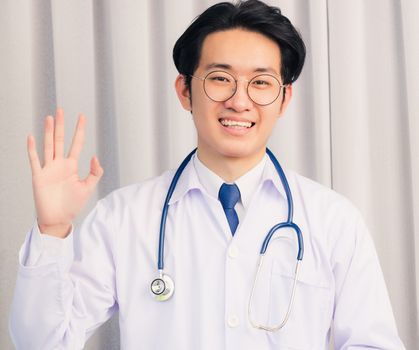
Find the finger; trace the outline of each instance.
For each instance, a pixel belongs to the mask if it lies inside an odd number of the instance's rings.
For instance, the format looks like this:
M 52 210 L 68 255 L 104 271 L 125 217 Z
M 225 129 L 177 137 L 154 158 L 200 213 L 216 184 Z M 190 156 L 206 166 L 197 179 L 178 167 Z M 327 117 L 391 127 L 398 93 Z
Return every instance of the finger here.
M 41 171 L 41 166 L 37 152 L 36 147 L 35 138 L 31 135 L 30 134 L 27 138 L 27 147 L 28 155 L 32 172 L 33 176 L 34 175 Z
M 63 157 L 64 141 L 64 114 L 62 109 L 58 108 L 56 112 L 55 122 L 54 137 L 54 159 L 58 159 Z
M 104 172 L 102 167 L 101 167 L 99 162 L 96 156 L 95 156 L 91 159 L 90 166 L 90 173 L 84 181 L 87 187 L 91 190 L 95 189 L 94 188 L 97 184 L 102 176 Z
M 84 115 L 80 115 L 77 124 L 75 132 L 73 138 L 71 147 L 69 152 L 68 157 L 78 160 L 84 143 L 85 131 L 85 126 L 86 120 Z
M 44 163 L 45 165 L 52 161 L 53 160 L 54 152 L 54 143 L 53 139 L 54 135 L 54 120 L 52 116 L 48 116 L 45 118 L 44 125 Z

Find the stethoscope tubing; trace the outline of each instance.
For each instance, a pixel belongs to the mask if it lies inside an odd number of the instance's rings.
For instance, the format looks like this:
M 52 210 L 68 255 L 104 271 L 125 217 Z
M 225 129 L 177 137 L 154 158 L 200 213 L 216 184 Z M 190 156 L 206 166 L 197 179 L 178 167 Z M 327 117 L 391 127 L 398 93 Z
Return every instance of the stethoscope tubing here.
M 290 188 L 284 172 L 278 161 L 271 151 L 267 148 L 266 147 L 266 152 L 270 158 L 274 165 L 278 173 L 281 180 L 281 182 L 285 191 L 287 199 L 288 209 L 287 223 L 291 223 L 293 219 L 293 200 Z
M 290 188 L 285 173 L 277 160 L 270 150 L 266 147 L 266 152 L 272 161 L 281 180 L 287 199 L 288 208 L 287 221 L 274 225 L 265 237 L 260 251 L 259 262 L 256 274 L 249 299 L 248 308 L 248 318 L 253 327 L 267 331 L 276 331 L 282 328 L 286 323 L 290 315 L 294 300 L 300 263 L 303 259 L 304 247 L 303 239 L 301 231 L 297 224 L 293 223 L 293 201 Z M 268 248 L 270 240 L 277 230 L 282 228 L 290 228 L 296 233 L 298 242 L 298 252 L 293 286 L 290 300 L 285 317 L 279 325 L 271 326 L 267 326 L 254 322 L 252 318 L 252 303 L 254 291 L 257 284 L 259 272 L 263 263 L 263 259 Z M 156 301 L 165 301 L 171 298 L 174 292 L 174 283 L 170 276 L 163 272 L 164 266 L 164 253 L 165 231 L 170 199 L 175 189 L 177 183 L 183 171 L 198 148 L 195 148 L 183 161 L 175 173 L 169 187 L 163 206 L 160 227 L 158 249 L 158 268 L 159 276 L 153 280 L 150 286 L 152 294 Z
M 277 230 L 282 229 L 288 227 L 294 229 L 297 235 L 298 245 L 299 247 L 297 256 L 297 260 L 301 261 L 303 259 L 304 249 L 303 239 L 302 234 L 300 229 L 295 223 L 291 222 L 283 222 L 285 223 L 280 223 L 272 227 L 266 236 L 262 245 L 261 249 L 260 254 L 263 255 L 265 254 L 268 247 L 270 241 L 273 235 Z
M 278 173 L 282 183 L 285 193 L 286 193 L 288 210 L 287 221 L 283 223 L 280 223 L 271 228 L 269 232 L 266 236 L 262 245 L 260 252 L 261 255 L 265 254 L 270 241 L 273 235 L 278 229 L 288 227 L 294 229 L 297 235 L 298 243 L 298 249 L 297 260 L 302 260 L 304 253 L 304 247 L 302 234 L 300 229 L 293 221 L 293 215 L 294 211 L 293 200 L 290 188 L 285 174 L 281 166 L 276 158 L 270 150 L 266 147 L 266 152 L 270 158 L 274 165 Z
M 196 152 L 197 148 L 195 148 L 183 161 L 177 170 L 173 178 L 169 187 L 163 207 L 161 219 L 159 236 L 158 259 L 158 270 L 161 271 L 164 269 L 164 262 L 163 258 L 164 254 L 165 230 L 167 217 L 168 213 L 169 203 L 171 197 L 174 191 L 179 178 L 184 169 L 189 162 L 195 152 Z
M 304 248 L 302 233 L 300 229 L 293 221 L 293 201 L 291 191 L 285 174 L 282 168 L 276 158 L 270 150 L 266 147 L 266 152 L 275 166 L 281 180 L 287 198 L 288 210 L 287 221 L 276 225 L 270 229 L 263 242 L 260 252 L 261 255 L 265 254 L 270 241 L 274 233 L 280 228 L 289 227 L 296 231 L 298 242 L 298 249 L 297 260 L 303 260 Z M 164 253 L 165 231 L 170 199 L 175 189 L 177 183 L 184 169 L 197 150 L 196 147 L 183 161 L 177 170 L 173 178 L 169 187 L 163 207 L 160 226 L 158 252 L 158 270 L 161 272 L 164 268 Z

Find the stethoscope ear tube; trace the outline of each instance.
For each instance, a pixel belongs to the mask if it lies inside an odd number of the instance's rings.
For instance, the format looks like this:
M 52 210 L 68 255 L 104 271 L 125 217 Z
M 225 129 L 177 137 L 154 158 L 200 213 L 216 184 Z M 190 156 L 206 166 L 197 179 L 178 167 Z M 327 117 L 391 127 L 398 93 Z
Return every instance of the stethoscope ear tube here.
M 258 329 L 263 330 L 270 332 L 274 332 L 279 330 L 284 327 L 288 320 L 292 309 L 295 297 L 296 292 L 296 288 L 300 267 L 301 260 L 297 260 L 295 270 L 293 281 L 293 285 L 291 294 L 286 313 L 280 324 L 272 326 L 268 326 L 257 323 L 253 321 L 252 314 L 252 304 L 254 291 L 256 287 L 258 279 L 259 273 L 263 264 L 264 255 L 260 255 L 259 263 L 258 266 L 254 281 L 249 299 L 248 306 L 248 319 L 250 323 L 253 327 Z

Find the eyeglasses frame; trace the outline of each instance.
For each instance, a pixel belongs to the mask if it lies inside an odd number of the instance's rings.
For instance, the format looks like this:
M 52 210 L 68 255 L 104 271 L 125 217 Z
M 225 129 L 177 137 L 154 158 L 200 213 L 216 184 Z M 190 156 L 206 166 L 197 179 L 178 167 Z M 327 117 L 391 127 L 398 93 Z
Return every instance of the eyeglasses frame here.
M 231 73 L 221 70 L 216 70 L 206 73 L 205 77 L 201 77 L 191 74 L 187 75 L 193 78 L 203 81 L 203 88 L 206 95 L 209 99 L 215 102 L 225 102 L 232 98 L 236 93 L 238 88 L 238 84 L 239 80 L 243 80 L 243 81 L 247 82 L 246 92 L 250 100 L 254 103 L 260 106 L 266 106 L 271 104 L 275 102 L 278 98 L 281 93 L 281 89 L 285 90 L 288 84 L 281 84 L 278 78 L 274 75 L 267 73 L 262 73 L 257 75 L 253 77 L 249 80 L 245 79 L 236 79 Z M 249 94 L 249 90 L 250 83 L 256 78 L 260 76 L 264 76 L 266 75 L 271 76 L 278 82 L 279 86 L 279 90 L 277 95 L 272 102 L 266 104 L 262 104 L 258 103 L 251 98 Z M 232 94 L 227 99 L 223 100 L 216 100 L 210 97 L 206 90 L 205 85 L 206 78 L 211 74 L 215 73 L 217 72 L 226 73 L 232 77 L 235 82 L 235 88 Z

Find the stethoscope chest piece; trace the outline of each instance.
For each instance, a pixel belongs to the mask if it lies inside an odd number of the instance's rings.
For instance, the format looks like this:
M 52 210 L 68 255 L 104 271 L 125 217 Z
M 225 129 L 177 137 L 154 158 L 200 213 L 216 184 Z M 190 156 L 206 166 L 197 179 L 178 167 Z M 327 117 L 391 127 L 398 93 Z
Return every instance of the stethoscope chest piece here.
M 156 301 L 165 301 L 169 299 L 170 299 L 174 292 L 174 283 L 171 277 L 165 274 L 161 273 L 160 276 L 152 281 L 150 286 L 152 295 Z

